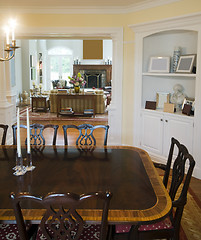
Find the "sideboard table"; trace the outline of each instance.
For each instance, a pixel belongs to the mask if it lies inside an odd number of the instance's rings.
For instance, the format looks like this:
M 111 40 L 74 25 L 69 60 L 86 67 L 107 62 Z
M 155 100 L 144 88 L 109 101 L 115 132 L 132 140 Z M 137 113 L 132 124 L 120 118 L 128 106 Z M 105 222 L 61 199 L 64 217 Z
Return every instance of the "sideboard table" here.
M 75 100 L 80 102 L 77 103 L 80 104 L 84 105 L 86 103 L 84 102 L 91 103 L 92 105 L 93 113 L 93 117 L 95 117 L 96 95 L 94 94 L 58 94 L 56 95 L 57 99 L 57 118 L 59 115 L 63 115 L 66 113 L 62 112 L 61 111 L 62 107 L 67 107 L 71 107 L 70 102 L 71 101 L 68 101 L 68 106 L 65 106 L 65 100 Z M 75 109 L 71 109 L 74 111 L 74 116 L 83 115 L 84 117 L 84 112 L 78 112 L 73 110 Z M 86 107 L 88 105 L 87 103 Z

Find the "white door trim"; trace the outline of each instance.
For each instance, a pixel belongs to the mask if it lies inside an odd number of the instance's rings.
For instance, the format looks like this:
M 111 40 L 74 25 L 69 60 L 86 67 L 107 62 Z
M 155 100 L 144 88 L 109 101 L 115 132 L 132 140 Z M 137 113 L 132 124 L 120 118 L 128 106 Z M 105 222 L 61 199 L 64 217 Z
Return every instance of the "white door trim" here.
M 28 28 L 21 28 L 17 34 L 17 38 L 24 39 L 22 38 L 31 39 L 51 38 L 76 39 L 87 39 L 91 38 L 96 39 L 112 39 L 113 43 L 113 52 L 112 83 L 112 100 L 109 108 L 108 109 L 108 122 L 110 126 L 108 144 L 111 145 L 121 145 L 122 133 L 122 90 L 123 68 L 123 27 L 103 27 L 56 27 L 41 27 L 34 28 L 30 27 Z

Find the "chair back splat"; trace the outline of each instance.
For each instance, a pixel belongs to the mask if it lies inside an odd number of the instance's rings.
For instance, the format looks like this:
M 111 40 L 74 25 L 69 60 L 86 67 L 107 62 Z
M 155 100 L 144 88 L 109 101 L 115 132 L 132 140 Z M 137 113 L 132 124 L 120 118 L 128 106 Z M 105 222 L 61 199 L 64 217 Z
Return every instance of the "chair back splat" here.
M 76 129 L 79 131 L 79 135 L 77 139 L 76 140 L 76 145 L 79 146 L 95 146 L 96 144 L 96 139 L 94 136 L 94 130 L 99 128 L 103 128 L 105 131 L 104 142 L 104 146 L 108 145 L 107 144 L 108 133 L 109 125 L 98 125 L 94 126 L 90 124 L 83 124 L 78 126 L 74 125 L 63 125 L 64 137 L 65 146 L 66 145 L 68 145 L 68 137 L 67 133 L 68 129 Z
M 56 145 L 56 141 L 58 128 L 59 127 L 58 125 L 48 124 L 46 125 L 38 124 L 35 123 L 30 125 L 30 139 L 31 145 L 45 145 L 46 143 L 43 133 L 44 130 L 48 128 L 52 128 L 53 130 L 53 138 L 52 145 Z M 16 133 L 17 129 L 17 125 L 12 125 L 13 133 L 13 145 L 15 145 L 17 144 Z M 27 126 L 25 125 L 20 125 L 20 128 L 24 128 L 27 129 Z M 25 144 L 27 144 L 27 138 L 25 141 Z
M 0 124 L 0 128 L 4 129 L 3 130 L 3 133 L 2 138 L 1 145 L 5 145 L 6 141 L 7 132 L 8 128 L 8 125 Z
M 21 207 L 21 203 L 25 201 L 30 203 L 35 202 L 43 206 L 42 208 L 46 209 L 39 226 L 38 235 L 40 231 L 47 239 L 68 239 L 70 240 L 87 239 L 83 232 L 85 222 L 84 220 L 77 210 L 81 204 L 85 203 L 87 200 L 94 201 L 95 206 L 101 202 L 102 204 L 102 215 L 100 219 L 101 224 L 100 229 L 100 240 L 106 240 L 107 234 L 107 222 L 109 205 L 112 194 L 109 192 L 97 192 L 93 193 L 78 195 L 74 193 L 59 194 L 57 193 L 51 193 L 42 198 L 40 197 L 33 196 L 28 193 L 19 193 L 17 194 L 11 193 L 11 198 L 15 214 L 20 237 L 21 240 L 25 240 L 30 239 L 26 228 L 22 211 Z

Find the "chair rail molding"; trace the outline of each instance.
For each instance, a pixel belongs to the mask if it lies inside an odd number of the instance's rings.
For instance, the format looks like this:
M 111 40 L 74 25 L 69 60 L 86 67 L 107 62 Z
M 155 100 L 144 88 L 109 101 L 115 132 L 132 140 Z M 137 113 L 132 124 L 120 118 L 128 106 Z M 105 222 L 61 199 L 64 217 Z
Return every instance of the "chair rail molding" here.
M 201 45 L 199 44 L 201 41 L 201 12 L 193 14 L 180 16 L 161 20 L 131 25 L 128 26 L 134 31 L 135 35 L 135 52 L 134 59 L 135 57 L 134 80 L 134 121 L 133 142 L 134 146 L 141 146 L 140 140 L 141 141 L 140 135 L 141 133 L 141 124 L 139 116 L 141 115 L 142 103 L 141 92 L 142 94 L 142 89 L 143 49 L 143 39 L 153 34 L 171 31 L 191 31 L 197 32 L 197 62 L 200 63 L 201 49 Z M 201 68 L 199 64 L 197 64 L 196 73 L 196 86 L 195 90 L 196 106 L 196 112 L 194 116 L 193 145 L 193 153 L 191 153 L 194 157 L 196 161 L 196 165 L 194 171 L 194 176 L 201 179 L 201 162 L 200 158 L 201 152 L 200 146 L 201 138 L 201 124 L 200 126 L 201 118 Z M 156 156 L 155 160 L 163 163 L 165 159 L 160 156 Z
M 86 38 L 101 39 L 99 38 L 108 39 L 112 39 L 113 43 L 113 54 L 112 75 L 112 79 L 114 79 L 112 82 L 112 100 L 108 112 L 108 121 L 110 128 L 108 138 L 108 145 L 121 145 L 122 133 L 122 93 L 123 65 L 123 28 L 121 27 L 75 27 L 48 27 L 34 28 L 28 27 L 30 28 L 21 28 L 18 33 L 17 38 L 28 38 L 33 39 L 41 38 L 66 38 L 70 39 L 81 38 Z

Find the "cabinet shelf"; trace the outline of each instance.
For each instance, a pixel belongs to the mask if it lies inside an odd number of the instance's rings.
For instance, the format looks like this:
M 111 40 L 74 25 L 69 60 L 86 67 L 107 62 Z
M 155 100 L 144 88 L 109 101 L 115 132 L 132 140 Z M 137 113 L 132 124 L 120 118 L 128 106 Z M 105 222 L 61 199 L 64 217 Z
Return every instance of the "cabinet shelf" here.
M 182 111 L 178 111 L 173 113 L 164 112 L 163 109 L 159 109 L 153 110 L 141 108 L 141 112 L 145 112 L 155 114 L 159 113 L 158 114 L 162 113 L 170 116 L 172 116 L 179 117 L 187 119 L 193 119 L 194 117 L 194 115 L 186 116 L 188 115 L 183 114 Z
M 196 76 L 196 74 L 192 74 L 178 73 L 142 73 L 143 76 L 158 76 L 173 77 L 184 77 L 195 78 Z

